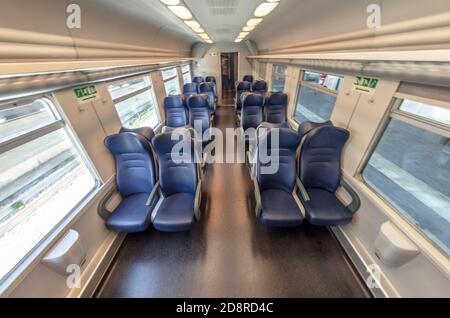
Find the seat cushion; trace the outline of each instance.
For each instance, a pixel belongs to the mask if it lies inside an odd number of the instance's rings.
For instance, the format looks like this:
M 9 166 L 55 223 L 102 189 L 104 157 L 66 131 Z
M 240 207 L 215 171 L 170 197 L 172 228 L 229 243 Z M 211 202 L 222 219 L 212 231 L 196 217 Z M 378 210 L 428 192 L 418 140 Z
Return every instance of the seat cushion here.
M 126 197 L 109 217 L 106 222 L 106 226 L 111 230 L 120 232 L 133 233 L 145 231 L 149 226 L 151 222 L 151 214 L 153 209 L 158 201 L 159 198 L 155 198 L 151 206 L 146 205 L 148 199 L 150 195 L 149 193 L 141 193 Z
M 261 223 L 269 226 L 278 227 L 292 227 L 301 225 L 303 220 L 303 216 L 294 198 L 291 193 L 288 193 L 282 190 L 270 189 L 271 190 L 266 190 L 261 193 L 261 202 L 262 206 Z
M 329 192 L 325 190 L 314 188 L 307 188 L 307 192 L 310 197 L 310 202 L 302 202 L 306 211 L 306 216 L 310 224 L 320 226 L 336 226 L 350 223 L 353 217 L 352 213 L 338 200 L 334 193 Z M 303 200 L 300 194 L 299 197 Z
M 167 197 L 163 201 L 153 221 L 153 225 L 157 230 L 167 232 L 175 232 L 188 231 L 192 226 L 194 222 L 194 207 L 195 195 L 188 193 L 178 193 Z

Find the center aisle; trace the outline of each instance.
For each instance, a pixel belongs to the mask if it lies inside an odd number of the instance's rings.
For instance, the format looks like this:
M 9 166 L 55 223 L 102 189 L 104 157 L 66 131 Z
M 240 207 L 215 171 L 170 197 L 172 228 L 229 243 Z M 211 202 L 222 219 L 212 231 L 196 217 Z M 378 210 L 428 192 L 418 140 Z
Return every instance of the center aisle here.
M 221 298 L 238 297 L 367 297 L 366 293 L 350 267 L 339 245 L 326 229 L 306 225 L 293 229 L 271 229 L 259 224 L 254 214 L 252 206 L 253 188 L 249 174 L 244 164 L 215 164 L 208 167 L 203 191 L 203 195 L 207 202 L 203 206 L 203 217 L 189 233 L 161 233 L 151 229 L 144 233 L 128 235 L 98 293 L 98 297 L 216 297 Z M 234 107 L 218 107 L 215 126 L 223 130 L 234 127 Z

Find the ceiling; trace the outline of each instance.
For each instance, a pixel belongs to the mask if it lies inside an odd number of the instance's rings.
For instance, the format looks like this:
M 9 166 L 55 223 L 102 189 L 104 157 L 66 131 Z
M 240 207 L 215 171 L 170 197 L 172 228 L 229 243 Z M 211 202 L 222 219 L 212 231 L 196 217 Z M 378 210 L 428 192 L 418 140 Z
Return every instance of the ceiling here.
M 253 16 L 254 11 L 263 0 L 184 0 L 185 3 L 214 42 L 233 42 L 246 24 L 249 18 Z

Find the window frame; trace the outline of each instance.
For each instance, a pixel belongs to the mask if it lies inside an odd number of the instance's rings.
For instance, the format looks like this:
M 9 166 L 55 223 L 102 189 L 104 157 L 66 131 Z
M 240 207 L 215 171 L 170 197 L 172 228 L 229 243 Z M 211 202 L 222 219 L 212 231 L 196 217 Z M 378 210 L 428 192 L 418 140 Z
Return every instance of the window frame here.
M 295 116 L 297 109 L 299 99 L 301 95 L 301 88 L 304 86 L 311 89 L 315 90 L 328 95 L 336 97 L 336 102 L 340 91 L 338 90 L 333 90 L 318 84 L 312 83 L 304 80 L 305 73 L 310 72 L 329 75 L 339 77 L 344 81 L 346 76 L 333 73 L 329 73 L 315 70 L 305 69 L 301 69 L 300 72 L 299 81 L 297 85 L 297 90 L 295 98 L 295 103 L 292 112 L 291 116 L 297 125 L 300 125 L 301 123 Z M 336 103 L 333 107 L 333 114 L 335 107 Z
M 166 83 L 175 79 L 179 90 L 181 94 L 181 90 L 179 78 L 178 74 L 177 67 L 171 67 L 169 68 L 161 69 L 161 74 L 164 84 L 165 94 L 167 98 L 169 96 L 166 87 Z M 175 70 L 175 75 L 171 76 L 167 78 L 164 78 L 163 73 L 163 71 L 168 70 L 170 70 L 173 69 Z M 191 79 L 192 77 L 192 72 L 191 74 Z M 184 79 L 183 80 L 184 82 Z
M 163 124 L 158 101 L 155 91 L 152 78 L 150 73 L 145 73 L 139 75 L 123 78 L 122 79 L 107 83 L 106 91 L 107 91 L 114 105 L 115 109 L 120 121 L 121 125 L 123 124 L 117 109 L 117 104 L 131 98 L 143 93 L 148 90 L 150 93 L 154 102 L 155 102 L 155 107 L 158 120 L 158 124 L 154 127 L 149 127 L 156 131 L 163 126 Z M 110 86 L 131 81 L 135 79 L 145 78 L 146 76 L 148 80 L 149 85 L 126 95 L 121 96 L 115 99 L 113 98 L 109 89 Z
M 184 85 L 188 83 L 184 80 L 185 78 L 184 76 L 189 73 L 190 79 L 191 77 L 191 83 L 192 81 L 192 72 L 191 65 L 189 64 L 183 64 L 185 65 L 181 65 L 181 70 L 183 82 Z M 187 71 L 183 71 L 183 67 L 188 67 L 188 70 Z M 166 93 L 167 95 L 167 92 Z
M 289 66 L 288 65 L 280 64 L 272 64 L 271 81 L 271 88 L 272 92 L 273 90 L 274 77 L 276 76 L 284 78 L 284 86 L 282 91 L 283 93 L 286 87 L 286 83 L 288 75 L 287 76 Z M 286 69 L 286 74 L 282 73 L 278 73 L 274 71 L 276 67 L 281 67 L 279 66 L 287 68 Z
M 25 275 L 29 267 L 38 265 L 41 259 L 67 231 L 79 217 L 87 211 L 93 204 L 95 200 L 104 188 L 105 183 L 75 132 L 70 122 L 56 98 L 54 94 L 35 95 L 11 101 L 8 101 L 0 103 L 0 108 L 10 105 L 20 105 L 28 103 L 38 99 L 43 99 L 49 103 L 49 108 L 56 118 L 54 122 L 45 125 L 29 131 L 0 143 L 0 153 L 4 153 L 38 139 L 59 130 L 64 130 L 74 149 L 86 166 L 95 181 L 94 187 L 47 233 L 33 246 L 30 250 L 4 277 L 0 278 L 0 295 L 4 295 L 13 288 L 19 279 Z
M 431 105 L 435 105 L 436 100 L 416 96 L 397 92 L 392 96 L 391 103 L 386 112 L 380 125 L 375 134 L 361 163 L 356 172 L 355 177 L 363 184 L 366 189 L 389 208 L 387 212 L 389 219 L 395 218 L 399 219 L 413 230 L 416 235 L 429 244 L 438 254 L 439 258 L 450 259 L 450 255 L 430 237 L 416 225 L 401 211 L 397 208 L 385 197 L 375 189 L 369 183 L 364 177 L 364 172 L 383 137 L 392 119 L 395 119 L 410 125 L 450 139 L 450 127 L 442 123 L 434 121 L 434 120 L 400 110 L 401 103 L 406 99 Z M 424 248 L 434 261 L 436 258 L 435 254 Z M 440 105 L 446 104 L 445 107 L 450 108 L 450 103 L 439 101 Z M 438 260 L 436 263 L 441 267 L 441 262 Z

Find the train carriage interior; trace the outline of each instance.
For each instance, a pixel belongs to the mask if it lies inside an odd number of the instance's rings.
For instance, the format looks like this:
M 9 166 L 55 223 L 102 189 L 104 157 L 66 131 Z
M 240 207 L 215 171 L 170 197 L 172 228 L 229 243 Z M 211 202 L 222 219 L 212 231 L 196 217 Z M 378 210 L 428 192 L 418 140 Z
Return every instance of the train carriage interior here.
M 450 1 L 444 0 L 79 0 L 0 0 L 0 298 L 159 298 L 184 299 L 379 298 L 450 298 Z

